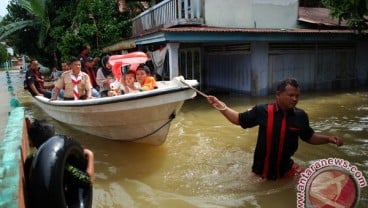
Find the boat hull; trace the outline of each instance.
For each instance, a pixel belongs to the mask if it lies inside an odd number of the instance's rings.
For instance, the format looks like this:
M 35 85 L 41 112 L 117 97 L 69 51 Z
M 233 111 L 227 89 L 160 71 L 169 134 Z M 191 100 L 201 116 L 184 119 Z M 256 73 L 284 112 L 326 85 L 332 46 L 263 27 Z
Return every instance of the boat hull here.
M 156 145 L 160 145 L 165 142 L 167 135 L 169 131 L 171 122 L 179 111 L 186 100 L 195 97 L 196 93 L 190 88 L 173 88 L 169 90 L 155 90 L 155 92 L 142 92 L 137 95 L 130 95 L 130 94 L 112 97 L 102 98 L 80 101 L 50 101 L 46 98 L 37 96 L 34 99 L 38 106 L 54 119 L 67 124 L 76 129 L 87 133 L 108 139 L 146 143 Z

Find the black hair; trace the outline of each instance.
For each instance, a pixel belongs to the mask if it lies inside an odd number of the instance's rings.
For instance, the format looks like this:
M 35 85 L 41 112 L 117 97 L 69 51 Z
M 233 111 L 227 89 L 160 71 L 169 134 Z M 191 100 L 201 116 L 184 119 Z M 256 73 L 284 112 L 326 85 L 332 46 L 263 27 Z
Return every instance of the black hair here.
M 55 131 L 54 126 L 45 120 L 39 120 L 35 119 L 30 125 L 28 131 L 28 135 L 31 142 L 36 148 L 38 148 L 45 142 L 50 138 L 55 135 Z
M 66 63 L 68 66 L 70 63 L 70 61 L 63 59 L 63 61 L 62 59 L 60 63 Z
M 86 44 L 81 45 L 79 51 L 80 54 L 81 52 L 89 47 L 91 47 L 89 43 L 84 43 Z
M 108 63 L 110 56 L 108 55 L 106 55 L 102 57 L 101 61 L 102 67 L 104 67 L 105 68 L 107 63 Z
M 72 57 L 69 62 L 69 64 L 70 64 L 76 61 L 80 61 L 80 59 L 76 57 Z
M 137 68 L 137 70 L 143 70 L 148 74 L 146 75 L 151 75 L 151 72 L 149 67 L 145 64 L 140 64 Z
M 292 78 L 287 78 L 283 80 L 277 85 L 277 86 L 276 90 L 280 92 L 286 91 L 285 90 L 286 86 L 289 85 L 294 86 L 292 87 L 298 88 L 299 86 L 298 81 L 296 79 Z

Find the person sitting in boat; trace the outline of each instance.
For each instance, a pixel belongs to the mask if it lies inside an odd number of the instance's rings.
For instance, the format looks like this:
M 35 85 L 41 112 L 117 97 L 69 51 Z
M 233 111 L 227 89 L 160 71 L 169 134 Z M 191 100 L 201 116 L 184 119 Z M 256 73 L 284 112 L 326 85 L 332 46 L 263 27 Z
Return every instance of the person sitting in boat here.
M 125 74 L 124 74 L 120 82 L 118 81 L 116 81 L 110 84 L 110 91 L 108 92 L 108 96 L 114 96 L 123 94 L 139 92 L 139 87 L 137 87 L 137 85 L 140 86 L 138 82 L 136 82 L 135 77 L 135 72 L 131 70 L 130 70 Z
M 53 82 L 57 80 L 61 75 L 62 71 L 59 71 L 56 66 L 53 66 L 52 69 L 52 71 L 49 77 L 48 76 L 48 81 Z
M 129 70 L 123 77 L 121 80 L 121 90 L 125 93 L 123 94 L 138 92 L 140 87 L 139 87 L 135 85 L 139 85 L 138 81 L 137 83 L 135 77 L 136 76 L 134 71 L 133 70 Z
M 52 96 L 51 100 L 56 100 L 61 89 L 64 89 L 64 100 L 68 100 L 91 99 L 92 97 L 92 87 L 90 79 L 87 73 L 81 71 L 81 62 L 78 58 L 73 58 L 70 63 L 71 70 L 65 71 L 57 81 L 55 84 L 53 96 Z
M 89 75 L 91 83 L 93 88 L 92 89 L 92 96 L 95 97 L 99 97 L 99 87 L 96 81 L 96 73 L 93 67 L 94 67 L 94 62 L 92 57 L 87 57 L 85 64 L 85 72 Z
M 32 96 L 43 96 L 49 98 L 51 98 L 51 91 L 45 88 L 44 84 L 44 80 L 39 71 L 39 64 L 37 60 L 32 60 L 29 65 L 25 77 L 25 83 L 26 89 L 30 92 Z
M 55 135 L 55 130 L 54 126 L 50 123 L 43 119 L 40 120 L 36 119 L 32 122 L 29 118 L 26 118 L 26 123 L 28 135 L 29 143 L 29 147 L 33 147 L 37 150 L 28 156 L 24 164 L 24 168 L 25 182 L 27 190 L 27 195 L 29 195 L 30 191 L 38 191 L 36 190 L 32 190 L 29 183 L 30 178 L 30 174 L 32 166 L 32 161 L 33 161 L 37 151 L 41 145 L 45 143 L 49 139 Z M 65 170 L 68 176 L 72 177 L 72 180 L 85 186 L 92 186 L 94 181 L 94 155 L 92 151 L 88 149 L 84 148 L 83 152 L 87 161 L 86 170 L 79 170 L 78 168 L 74 167 L 67 163 L 65 167 Z M 29 203 L 32 204 L 31 200 Z
M 99 86 L 100 90 L 100 95 L 101 97 L 105 97 L 108 96 L 108 92 L 112 89 L 110 89 L 110 84 L 114 82 L 115 82 L 116 79 L 114 73 L 113 75 L 112 66 L 109 62 L 109 55 L 105 56 L 101 59 L 101 65 L 102 65 L 98 70 L 96 76 L 96 81 Z
M 60 79 L 61 74 L 69 70 L 70 70 L 70 63 L 68 61 L 64 60 L 62 60 L 61 63 L 61 69 L 62 69 L 60 74 L 59 77 Z M 61 101 L 64 97 L 64 89 L 60 89 L 58 96 L 59 99 L 60 97 Z M 52 90 L 52 95 L 51 97 L 55 96 L 54 95 L 54 90 Z
M 140 64 L 136 70 L 136 79 L 139 83 L 141 86 L 139 89 L 139 91 L 146 91 L 156 89 L 157 87 L 155 78 L 152 75 L 151 77 L 151 72 L 147 65 L 143 64 Z

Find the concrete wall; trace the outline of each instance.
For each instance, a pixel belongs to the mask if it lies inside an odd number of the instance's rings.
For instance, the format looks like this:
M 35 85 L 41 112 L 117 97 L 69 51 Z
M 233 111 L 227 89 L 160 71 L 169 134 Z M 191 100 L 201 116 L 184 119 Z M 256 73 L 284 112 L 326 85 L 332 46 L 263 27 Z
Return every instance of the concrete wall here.
M 209 26 L 221 27 L 260 28 L 295 28 L 297 23 L 298 7 L 298 0 L 225 0 L 206 0 L 204 5 L 205 17 L 205 24 Z
M 17 107 L 11 111 L 6 129 L 3 138 L 2 142 L 0 146 L 0 207 L 4 207 L 11 208 L 19 207 L 21 208 L 25 207 L 24 188 L 24 178 L 23 165 L 28 152 L 28 142 L 27 137 L 25 120 L 24 109 L 23 107 Z
M 299 4 L 298 0 L 253 0 L 253 21 L 257 28 L 296 28 L 297 26 L 298 8 Z
M 253 27 L 253 19 L 252 2 L 254 1 L 248 0 L 206 0 L 204 5 L 205 17 L 205 24 L 209 26 L 224 27 Z

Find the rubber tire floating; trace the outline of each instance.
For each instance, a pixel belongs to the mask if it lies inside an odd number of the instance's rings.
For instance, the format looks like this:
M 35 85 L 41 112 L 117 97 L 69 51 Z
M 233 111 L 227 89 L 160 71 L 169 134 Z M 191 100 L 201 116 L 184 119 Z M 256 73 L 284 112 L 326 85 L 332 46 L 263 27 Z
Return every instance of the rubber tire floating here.
M 78 185 L 79 184 L 72 181 L 68 181 L 65 175 L 65 167 L 67 163 L 81 170 L 85 170 L 87 163 L 83 153 L 83 149 L 80 144 L 73 140 L 66 137 L 66 136 L 57 135 L 52 137 L 46 142 L 40 146 L 32 163 L 30 174 L 30 185 L 32 189 L 30 196 L 33 203 L 33 207 L 52 207 L 56 208 L 75 207 L 92 207 L 92 200 L 93 190 L 92 186 L 87 187 Z

